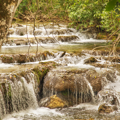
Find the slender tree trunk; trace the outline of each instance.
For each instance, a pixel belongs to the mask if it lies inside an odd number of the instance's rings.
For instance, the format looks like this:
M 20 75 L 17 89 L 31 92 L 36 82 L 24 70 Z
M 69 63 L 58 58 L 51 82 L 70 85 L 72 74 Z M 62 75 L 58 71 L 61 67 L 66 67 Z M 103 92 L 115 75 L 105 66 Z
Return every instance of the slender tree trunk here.
M 8 29 L 10 26 L 16 10 L 19 5 L 20 4 L 22 0 L 0 0 L 0 48 L 2 44 L 2 43 L 5 39 L 7 34 Z

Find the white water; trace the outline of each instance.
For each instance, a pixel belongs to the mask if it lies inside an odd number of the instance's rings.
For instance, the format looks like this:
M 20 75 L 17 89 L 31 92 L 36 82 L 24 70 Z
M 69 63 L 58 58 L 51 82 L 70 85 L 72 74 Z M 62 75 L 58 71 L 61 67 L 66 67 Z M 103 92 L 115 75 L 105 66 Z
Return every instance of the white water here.
M 29 109 L 25 111 L 17 112 L 19 113 L 14 113 L 10 115 L 8 115 L 2 120 L 24 120 L 26 118 L 28 120 L 33 118 L 33 120 L 35 119 L 42 120 L 43 117 L 44 119 L 44 117 L 48 119 L 50 118 L 48 117 L 56 116 L 60 116 L 61 117 L 65 115 L 61 113 L 56 111 L 55 109 L 51 109 L 42 107 L 41 108 L 33 109 Z
M 28 84 L 24 78 L 22 78 L 25 87 L 25 91 L 28 91 L 28 96 L 31 96 L 31 99 L 29 103 L 30 105 L 31 103 L 30 107 L 32 109 L 27 109 L 27 110 L 15 113 L 9 114 L 11 115 L 6 115 L 4 119 L 2 120 L 28 120 L 32 118 L 34 119 L 41 120 L 43 120 L 45 116 L 47 120 L 49 117 L 56 116 L 62 117 L 65 115 L 61 113 L 56 111 L 55 109 L 43 108 L 44 107 L 39 108 L 37 102 L 34 90 L 35 85 L 34 80 L 30 78 L 32 82 Z M 56 58 L 54 59 L 45 60 L 45 62 L 48 61 L 55 61 L 65 66 L 84 68 L 88 69 L 91 68 L 97 70 L 95 71 L 100 71 L 109 70 L 105 68 L 103 68 L 95 67 L 91 65 L 87 64 L 84 64 L 84 60 L 87 59 L 93 55 L 85 54 L 85 56 L 80 57 L 67 55 L 62 58 L 60 58 L 61 54 L 56 53 Z M 71 44 L 68 42 L 62 43 L 64 42 L 54 43 L 57 44 L 61 43 L 59 44 L 65 45 L 70 44 L 68 45 L 76 45 L 76 43 L 101 43 L 106 42 L 108 41 L 104 40 L 88 39 L 85 38 L 79 33 L 75 31 L 77 30 L 71 29 L 74 32 L 70 33 L 66 33 L 62 36 L 75 35 L 79 37 L 79 39 L 75 40 L 72 41 L 72 44 Z M 113 91 L 120 92 L 120 78 L 117 74 L 117 78 L 116 82 L 107 84 L 104 88 L 105 89 L 112 89 Z M 52 29 L 47 29 L 47 34 L 44 28 L 43 27 L 35 30 L 40 30 L 42 31 L 41 35 L 36 35 L 36 37 L 53 37 L 53 35 L 56 39 L 58 35 L 54 34 L 50 34 L 51 30 Z M 98 109 L 98 105 L 86 104 L 80 104 L 80 105 L 73 107 L 76 108 L 80 108 L 84 107 L 87 109 L 93 110 L 97 110 Z M 7 45 L 3 46 L 2 47 L 3 50 L 9 48 L 15 49 L 14 48 L 14 47 L 17 48 L 19 47 L 20 48 L 28 46 L 29 45 L 11 46 L 5 46 Z M 94 94 L 93 89 L 91 85 L 86 78 L 85 81 L 89 88 L 93 97 L 93 102 L 94 100 Z M 8 36 L 16 39 L 17 37 L 22 38 L 27 38 L 27 36 L 26 34 L 22 36 L 17 35 L 14 33 L 15 34 Z M 1 63 L 0 66 L 0 68 L 4 69 L 4 68 L 8 67 L 12 67 L 15 65 L 11 64 L 5 64 Z M 103 64 L 107 62 L 103 59 L 99 60 L 98 59 L 98 63 Z M 42 44 L 42 46 L 49 46 L 54 47 L 54 44 Z M 34 38 L 34 36 L 32 34 L 28 33 L 28 37 L 30 38 Z M 27 64 L 35 64 L 39 62 L 38 60 L 37 62 L 24 63 Z M 3 109 L 5 107 L 4 104 L 3 100 L 1 100 L 0 103 L 1 104 L 3 105 Z M 36 46 L 36 44 L 31 44 L 31 46 Z M 33 109 L 33 106 L 37 107 L 36 109 Z M 0 98 L 3 98 L 1 94 L 0 93 Z M 64 26 L 60 28 L 64 30 Z M 119 95 L 117 95 L 118 97 L 119 100 Z M 22 84 L 20 83 L 19 83 L 20 85 Z M 32 101 L 32 105 L 31 102 L 31 100 Z M 55 120 L 55 119 L 56 118 L 52 119 Z M 44 62 L 43 60 L 42 62 Z M 111 64 L 110 62 L 109 64 Z M 17 91 L 17 88 L 16 89 Z

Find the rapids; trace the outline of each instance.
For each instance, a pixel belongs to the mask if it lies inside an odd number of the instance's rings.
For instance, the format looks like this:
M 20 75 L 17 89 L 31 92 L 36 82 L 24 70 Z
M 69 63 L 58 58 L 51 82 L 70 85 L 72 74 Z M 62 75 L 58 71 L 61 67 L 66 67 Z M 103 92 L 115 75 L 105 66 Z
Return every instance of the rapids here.
M 105 59 L 106 54 L 102 56 L 96 51 L 95 53 L 91 50 L 95 47 L 101 46 L 105 46 L 109 41 L 104 40 L 100 40 L 94 39 L 95 34 L 89 34 L 89 36 L 79 32 L 72 28 L 67 28 L 67 25 L 58 24 L 54 25 L 51 23 L 45 25 L 39 24 L 37 25 L 33 35 L 33 27 L 31 24 L 18 26 L 17 24 L 13 24 L 9 31 L 6 42 L 4 42 L 0 52 L 0 56 L 1 60 L 0 65 L 0 119 L 3 120 L 72 120 L 76 119 L 103 120 L 120 120 L 120 87 L 119 89 L 120 81 L 120 74 L 110 61 L 109 59 Z M 72 95 L 72 100 L 73 106 L 69 107 L 63 108 L 50 109 L 46 107 L 38 107 L 39 99 L 42 99 L 42 97 L 48 97 L 55 94 L 60 94 L 54 87 L 56 80 L 62 79 L 61 74 L 66 75 L 67 78 L 67 72 L 70 72 L 68 78 L 72 78 L 75 88 L 72 94 L 70 88 L 67 87 L 68 93 L 68 100 Z M 53 61 L 60 65 L 56 68 L 48 72 L 46 76 L 41 79 L 42 86 L 41 91 L 38 91 L 38 83 L 36 75 L 34 72 L 29 71 L 29 69 L 32 69 L 41 63 L 48 62 Z M 114 100 L 115 104 L 118 108 L 118 110 L 111 113 L 102 115 L 98 113 L 98 109 L 100 104 L 106 103 L 111 104 L 109 103 Z M 24 54 L 26 56 L 28 53 L 28 48 L 33 60 L 27 60 L 19 64 L 16 56 Z M 100 81 L 101 85 L 101 90 L 97 91 L 95 86 L 94 86 L 95 81 L 91 82 L 93 78 L 94 79 Z M 50 89 L 44 87 L 47 80 L 52 86 Z M 40 57 L 35 57 L 37 42 L 38 44 L 38 53 L 40 53 Z M 97 62 L 89 63 L 91 57 L 94 57 Z M 26 71 L 27 76 L 18 74 L 21 71 Z M 78 71 L 78 73 L 74 73 L 73 71 Z M 50 52 L 43 53 L 48 50 Z M 115 64 L 119 65 L 119 63 L 113 63 Z M 42 91 L 44 93 L 39 93 Z

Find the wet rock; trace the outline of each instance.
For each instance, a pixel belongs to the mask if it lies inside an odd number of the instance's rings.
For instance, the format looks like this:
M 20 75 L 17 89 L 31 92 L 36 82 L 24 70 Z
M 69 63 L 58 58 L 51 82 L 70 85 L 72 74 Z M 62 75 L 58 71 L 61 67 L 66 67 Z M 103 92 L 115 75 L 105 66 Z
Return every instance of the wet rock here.
M 92 55 L 99 56 L 97 55 L 104 56 L 108 56 L 110 53 L 110 51 L 106 50 L 97 50 L 93 51 L 83 51 L 83 53 L 88 53 Z
M 7 55 L 2 55 L 0 56 L 3 63 L 20 63 L 31 62 L 35 62 L 37 60 L 38 61 L 45 60 L 56 57 L 54 55 L 54 53 L 47 51 L 45 51 L 41 53 L 38 53 L 37 57 L 35 54 L 31 54 L 27 55 L 29 54 L 24 55 L 26 54 L 21 54 Z
M 87 79 L 90 83 L 92 87 L 95 94 L 97 95 L 97 94 L 102 88 L 102 81 L 101 83 L 102 78 L 101 74 L 96 72 L 94 69 L 89 69 L 86 73 L 86 77 Z
M 13 29 L 9 29 L 7 35 L 10 35 L 14 33 L 14 30 Z
M 19 27 L 23 27 L 23 25 L 21 24 L 16 24 L 18 28 Z
M 2 62 L 5 63 L 14 63 L 15 61 L 13 57 L 13 56 L 8 55 L 10 56 L 1 55 Z
M 110 82 L 110 78 L 107 77 L 110 71 L 97 71 L 93 69 L 74 68 L 67 67 L 61 67 L 54 69 L 49 72 L 46 76 L 44 80 L 43 91 L 43 95 L 44 97 L 48 97 L 55 94 L 61 98 L 63 98 L 71 105 L 88 102 L 94 101 L 94 97 L 101 91 L 104 86 Z M 114 78 L 115 73 L 111 76 Z
M 63 34 L 69 34 L 70 32 L 74 32 L 72 30 L 68 29 L 55 29 L 51 31 L 49 31 L 49 34 L 54 34 L 58 35 Z
M 72 35 L 70 36 L 58 36 L 57 40 L 58 38 L 58 41 L 66 42 L 69 42 L 76 39 L 79 39 L 78 36 Z
M 19 40 L 14 40 L 14 43 L 17 45 L 27 45 L 28 43 L 29 42 L 25 39 L 17 39 Z
M 120 104 L 119 101 L 119 96 L 118 98 L 119 94 L 119 93 L 116 92 L 116 91 L 108 89 L 106 89 L 99 91 L 99 92 L 97 96 L 98 96 L 98 101 L 101 102 L 105 102 L 111 105 L 119 105 Z
M 42 106 L 43 107 L 47 107 L 52 109 L 55 108 L 61 108 L 66 107 L 69 105 L 67 103 L 55 95 L 52 96 L 48 98 L 43 98 L 39 103 L 40 108 Z
M 103 104 L 99 106 L 98 111 L 100 113 L 109 113 L 113 112 L 112 106 L 111 105 Z
M 26 34 L 26 27 L 16 27 L 16 34 L 22 36 Z
M 35 30 L 34 33 L 34 35 L 41 35 L 42 31 L 40 30 Z M 30 30 L 29 32 L 32 36 L 33 34 L 33 30 Z
M 105 103 L 103 104 L 101 104 L 98 109 L 98 112 L 101 113 L 110 113 L 114 111 L 117 111 L 118 109 L 118 107 L 114 105 L 109 105 Z
M 45 77 L 43 89 L 43 95 L 44 97 L 48 97 L 50 94 L 50 96 L 56 93 L 58 94 L 55 94 L 61 98 L 63 98 L 70 104 L 68 105 L 72 105 L 84 102 L 88 102 L 92 101 L 94 95 L 93 95 L 94 93 L 93 92 L 88 85 L 88 82 L 84 76 L 87 70 L 88 69 L 75 69 L 65 68 L 67 69 L 63 68 L 57 68 L 59 69 L 54 69 L 48 73 L 46 77 Z
M 28 33 L 33 30 L 33 28 L 29 26 L 30 27 L 25 28 L 27 27 L 16 27 L 16 31 L 15 31 L 17 35 L 23 36 L 24 35 Z
M 61 54 L 60 58 L 63 57 L 66 53 L 66 51 L 65 51 Z
M 58 41 L 53 37 L 37 37 L 38 41 L 44 43 L 54 43 Z
M 96 67 L 103 68 L 109 67 L 111 65 L 102 64 L 98 64 L 100 63 L 96 64 L 98 63 L 92 63 L 91 65 Z
M 97 62 L 96 58 L 92 57 L 89 58 L 85 60 L 84 61 L 85 64 L 90 63 L 92 63 Z
M 20 55 L 17 61 L 17 63 L 25 63 L 26 61 L 26 55 Z

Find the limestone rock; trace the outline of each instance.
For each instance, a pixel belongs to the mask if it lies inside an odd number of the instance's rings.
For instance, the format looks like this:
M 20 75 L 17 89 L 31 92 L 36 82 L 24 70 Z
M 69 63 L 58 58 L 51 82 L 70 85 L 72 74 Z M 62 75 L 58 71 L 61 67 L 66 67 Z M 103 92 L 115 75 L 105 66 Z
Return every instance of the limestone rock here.
M 26 61 L 26 55 L 20 55 L 18 61 L 17 59 L 17 63 L 25 63 Z
M 52 96 L 48 98 L 44 98 L 39 102 L 39 106 L 42 106 L 47 107 L 52 109 L 55 108 L 61 108 L 66 107 L 69 105 L 67 103 L 55 95 Z
M 89 70 L 85 69 L 78 69 L 74 68 L 76 69 L 67 68 L 69 69 L 65 68 L 59 68 L 57 69 L 53 69 L 53 70 L 49 72 L 45 78 L 44 82 L 43 91 L 44 97 L 48 97 L 50 94 L 50 96 L 54 94 L 55 93 L 57 93 L 57 96 L 61 97 L 59 98 L 63 98 L 70 104 L 68 105 L 72 105 L 85 102 L 89 102 L 93 100 L 94 93 L 90 88 L 88 85 L 88 82 L 84 76 L 86 72 L 87 71 Z
M 44 80 L 43 91 L 43 97 L 48 97 L 53 95 L 54 94 L 55 94 L 61 98 L 63 98 L 70 104 L 68 105 L 73 105 L 81 103 L 90 102 L 94 101 L 95 99 L 94 100 L 95 95 L 97 95 L 102 89 L 102 87 L 107 84 L 106 80 L 107 81 L 109 82 L 109 78 L 106 76 L 108 71 L 104 71 L 100 72 L 93 69 L 76 68 L 66 67 L 57 67 L 59 68 L 52 69 L 46 76 Z M 114 78 L 114 75 L 110 76 L 112 77 L 113 76 Z
M 112 105 L 119 105 L 120 104 L 119 101 L 119 97 L 118 99 L 119 93 L 113 90 L 105 89 L 100 91 L 99 91 L 97 95 L 98 97 L 98 101 L 100 102 L 104 102 L 108 103 Z
M 92 57 L 89 58 L 84 61 L 85 65 L 87 63 L 92 63 L 97 62 L 96 58 Z
M 112 107 L 105 104 L 103 104 L 99 106 L 98 111 L 100 113 L 108 113 L 113 112 Z
M 58 36 L 57 40 L 58 38 L 58 41 L 66 42 L 69 42 L 73 40 L 78 39 L 78 36 L 72 35 L 70 36 Z
M 98 109 L 98 112 L 101 113 L 110 113 L 114 111 L 117 111 L 118 110 L 117 106 L 114 106 L 110 105 L 103 103 L 105 104 L 101 104 Z

